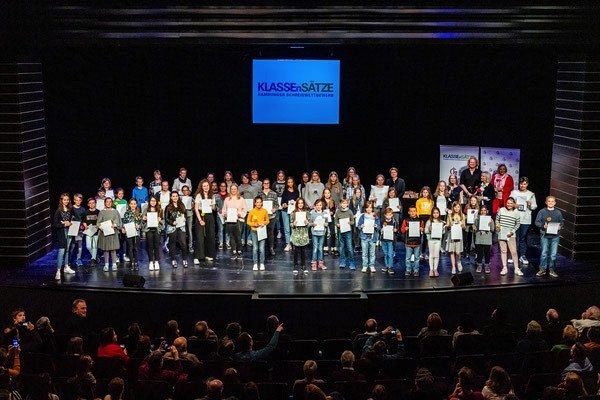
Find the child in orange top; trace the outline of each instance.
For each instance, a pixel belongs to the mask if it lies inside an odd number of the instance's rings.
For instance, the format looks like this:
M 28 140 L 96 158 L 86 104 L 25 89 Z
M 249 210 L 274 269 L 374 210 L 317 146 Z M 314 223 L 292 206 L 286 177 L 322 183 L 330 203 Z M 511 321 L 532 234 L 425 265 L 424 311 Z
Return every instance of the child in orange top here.
M 422 221 L 423 227 L 430 218 L 432 210 L 435 204 L 432 195 L 431 190 L 428 186 L 424 186 L 421 190 L 417 201 L 415 205 L 418 217 Z M 421 242 L 421 259 L 428 259 L 427 254 L 427 237 L 424 235 L 422 235 Z
M 260 228 L 266 227 L 269 223 L 269 219 L 268 212 L 262 207 L 263 201 L 261 197 L 257 196 L 254 200 L 254 208 L 248 213 L 247 220 L 247 225 L 251 228 L 252 242 L 256 245 L 253 245 L 253 271 L 259 270 L 259 255 L 260 257 L 260 269 L 261 271 L 265 270 L 264 259 L 265 261 L 265 238 L 259 241 L 257 230 Z

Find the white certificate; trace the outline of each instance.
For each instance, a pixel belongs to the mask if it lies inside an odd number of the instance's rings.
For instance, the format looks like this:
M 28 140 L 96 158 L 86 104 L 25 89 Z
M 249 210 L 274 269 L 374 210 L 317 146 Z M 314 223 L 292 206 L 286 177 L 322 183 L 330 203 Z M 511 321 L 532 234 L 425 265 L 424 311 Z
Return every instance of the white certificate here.
M 314 230 L 317 231 L 324 231 L 325 229 L 325 218 L 321 216 L 317 216 L 319 217 L 316 217 L 314 222 L 315 224 Z
M 355 215 L 355 221 L 359 221 L 362 214 L 362 213 L 357 211 Z
M 212 202 L 214 202 L 210 199 L 202 199 L 201 202 L 201 209 L 202 213 L 207 214 L 213 213 L 212 212 Z
M 440 211 L 440 215 L 444 216 L 445 215 L 446 215 L 447 200 L 446 199 L 444 196 L 441 195 L 436 198 L 436 206 Z
M 257 228 L 257 232 L 258 242 L 267 238 L 267 231 L 266 226 L 262 226 L 264 227 L 259 227 Z
M 339 219 L 340 228 L 340 232 L 342 233 L 349 232 L 351 229 L 350 222 L 350 218 L 341 218 L 343 219 Z
M 460 224 L 453 224 L 451 227 L 451 240 L 461 240 L 463 239 L 462 228 Z
M 268 214 L 272 214 L 273 212 L 273 201 L 271 200 L 264 200 L 263 203 L 263 207 L 267 212 Z
M 387 225 L 382 228 L 383 238 L 385 240 L 393 240 L 394 238 L 393 225 Z
M 184 216 L 178 216 L 175 221 L 176 223 L 176 228 L 186 227 L 186 217 Z
M 466 219 L 467 224 L 474 224 L 475 219 L 478 213 L 479 212 L 475 209 L 467 209 L 467 221 Z
M 388 199 L 389 203 L 389 207 L 395 212 L 400 212 L 399 202 L 399 198 L 390 198 Z
M 150 228 L 157 228 L 158 226 L 158 213 L 156 212 L 149 212 L 145 215 L 147 215 L 147 227 Z
M 192 197 L 190 196 L 181 196 L 181 199 L 186 209 L 187 210 L 191 210 L 192 206 Z
M 421 234 L 420 229 L 420 221 L 410 221 L 408 222 L 409 228 L 408 233 L 408 237 L 420 237 Z
M 95 225 L 88 225 L 88 227 L 87 229 L 83 231 L 83 234 L 87 236 L 92 236 L 96 234 L 98 230 L 98 227 Z
M 279 208 L 281 208 L 282 200 L 282 198 L 280 197 L 278 197 L 278 204 Z
M 484 216 L 480 216 L 479 219 L 479 225 L 478 230 L 483 231 L 490 231 L 490 228 L 491 216 L 486 215 Z
M 79 232 L 80 224 L 82 224 L 78 221 L 71 221 L 71 225 L 69 227 L 68 232 L 68 236 L 77 236 Z
M 116 207 L 116 209 L 122 219 L 124 216 L 124 214 L 126 210 L 127 206 L 126 204 L 117 204 Z
M 295 217 L 295 225 L 298 226 L 306 226 L 306 212 L 296 212 Z
M 328 223 L 332 222 L 332 217 L 329 209 L 326 209 L 325 212 L 325 221 Z
M 512 232 L 507 228 L 503 226 L 502 225 L 499 233 L 498 240 L 508 240 L 508 233 Z
M 237 208 L 228 208 L 227 211 L 226 222 L 231 223 L 236 223 L 237 221 Z
M 225 224 L 225 217 L 221 214 L 219 213 L 217 216 L 221 222 L 221 224 Z
M 104 236 L 109 236 L 115 234 L 115 230 L 112 227 L 112 221 L 108 220 L 108 221 L 101 222 L 99 226 L 100 228 L 103 232 Z
M 145 202 L 141 204 L 141 211 L 142 213 L 146 211 L 148 207 L 148 203 L 146 202 Z
M 366 218 L 364 219 L 363 228 L 363 233 L 368 234 L 373 234 L 374 232 L 374 230 L 375 220 L 371 218 Z
M 527 197 L 523 196 L 516 196 L 516 200 L 515 198 L 518 207 L 517 207 L 519 211 L 523 211 L 526 209 L 527 201 Z
M 431 238 L 434 239 L 441 239 L 443 234 L 443 228 L 444 224 L 440 222 L 433 222 L 431 225 Z
M 249 211 L 253 209 L 254 208 L 253 199 L 244 199 L 246 206 L 246 210 Z
M 375 198 L 376 202 L 375 207 L 381 207 L 385 198 L 387 195 L 389 186 L 385 185 L 380 188 L 376 186 L 372 185 L 371 186 L 371 197 Z
M 135 224 L 134 222 L 130 222 L 123 225 L 123 226 L 125 229 L 125 233 L 127 237 L 127 238 L 131 238 L 137 236 L 137 229 L 135 228 Z
M 97 199 L 96 204 L 96 208 L 100 211 L 104 210 L 105 208 L 104 199 Z
M 549 222 L 547 225 L 546 234 L 558 235 L 558 231 L 560 227 L 560 224 L 556 222 Z
M 105 197 L 109 197 L 109 198 L 113 199 L 115 198 L 114 194 L 114 190 L 110 189 L 110 190 L 105 191 Z
M 287 210 L 288 215 L 293 213 L 292 212 L 295 210 L 295 203 L 297 203 L 293 200 L 291 200 L 286 204 L 288 205 Z

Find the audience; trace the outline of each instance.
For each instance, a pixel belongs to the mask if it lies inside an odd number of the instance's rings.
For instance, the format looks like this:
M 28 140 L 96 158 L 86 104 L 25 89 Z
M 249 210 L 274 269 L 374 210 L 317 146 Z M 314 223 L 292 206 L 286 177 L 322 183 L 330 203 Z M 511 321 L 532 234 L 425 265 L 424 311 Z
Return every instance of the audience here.
M 187 351 L 187 341 L 185 337 L 180 336 L 173 341 L 173 345 L 177 350 L 178 359 L 190 361 L 193 365 L 197 366 L 201 364 L 201 363 L 197 356 Z M 170 352 L 166 352 L 164 356 L 165 359 L 174 359 L 174 354 L 176 353 Z
M 418 335 L 418 338 L 421 339 L 432 336 L 437 336 L 446 335 L 449 333 L 444 329 L 442 328 L 443 324 L 441 317 L 438 313 L 432 312 L 427 318 L 427 326 L 421 329 Z
M 371 318 L 366 321 L 364 325 L 365 331 L 362 333 L 355 336 L 353 340 L 353 352 L 359 359 L 362 355 L 362 351 L 366 342 L 369 337 L 377 334 L 378 330 L 377 321 Z
M 584 386 L 583 380 L 581 378 L 576 372 L 567 372 L 564 377 L 563 380 L 558 387 L 564 392 L 564 400 L 576 400 L 580 396 L 587 396 L 588 394 Z
M 115 377 L 109 382 L 108 387 L 108 393 L 103 400 L 122 400 L 123 398 L 124 389 L 125 385 L 123 379 L 118 377 Z
M 75 336 L 76 337 L 71 337 L 68 342 L 67 345 L 66 355 L 71 356 L 80 356 L 84 355 L 83 346 L 83 340 L 81 337 Z
M 483 398 L 486 400 L 503 400 L 510 394 L 514 394 L 512 383 L 510 377 L 504 368 L 496 366 L 491 369 L 488 379 L 482 391 Z
M 352 351 L 346 350 L 341 354 L 340 360 L 342 368 L 333 372 L 330 379 L 334 382 L 339 381 L 359 381 L 366 380 L 365 375 L 359 372 L 354 369 L 355 357 Z
M 461 314 L 460 318 L 460 322 L 456 332 L 453 335 L 452 341 L 453 349 L 456 349 L 456 342 L 459 336 L 468 334 L 471 335 L 476 335 L 480 333 L 475 329 L 474 316 L 471 314 Z
M 435 385 L 435 380 L 431 372 L 426 368 L 419 368 L 415 376 L 415 384 L 414 389 L 410 392 L 408 396 L 409 400 L 439 400 L 445 397 Z
M 213 330 L 209 328 L 208 323 L 202 320 L 197 322 L 194 326 L 194 330 L 193 335 L 189 337 L 189 339 L 210 340 L 218 341 L 218 337 Z
M 587 350 L 592 350 L 598 348 L 600 348 L 600 327 L 598 326 L 594 326 L 596 327 L 592 327 L 587 330 L 587 336 L 588 342 L 584 344 Z
M 453 393 L 449 396 L 449 400 L 482 400 L 483 396 L 481 392 L 477 391 L 475 385 L 475 375 L 474 371 L 467 367 L 462 367 L 458 373 L 458 381 L 456 385 Z
M 55 335 L 54 334 L 54 330 L 48 317 L 44 316 L 38 319 L 35 325 L 39 336 L 41 340 L 41 343 L 38 349 L 38 352 L 48 354 L 56 354 L 57 350 Z
M 268 344 L 262 350 L 253 350 L 253 340 L 249 333 L 243 332 L 238 339 L 238 346 L 239 352 L 234 354 L 234 360 L 239 361 L 251 361 L 266 360 L 275 349 L 278 343 L 279 335 L 283 330 L 283 324 L 279 324 L 273 336 Z
M 542 328 L 540 324 L 536 321 L 532 320 L 527 325 L 526 333 L 524 338 L 519 341 L 516 348 L 517 352 L 524 354 L 539 351 L 548 350 L 548 346 L 547 342 L 543 339 L 542 334 Z
M 87 304 L 85 300 L 81 299 L 77 299 L 72 302 L 71 315 L 64 321 L 64 333 L 74 336 L 84 337 L 92 333 L 87 314 Z
M 584 329 L 589 328 L 595 326 L 600 326 L 600 308 L 597 306 L 590 306 L 587 310 L 583 312 L 580 319 L 572 319 L 571 322 L 573 326 L 577 329 L 580 334 Z
M 124 364 L 128 364 L 129 358 L 125 349 L 118 345 L 118 338 L 116 333 L 112 327 L 103 328 L 100 334 L 100 345 L 98 348 L 97 356 L 99 357 L 118 358 L 122 360 Z
M 92 373 L 93 359 L 89 356 L 81 356 L 78 361 L 75 377 L 69 378 L 70 379 L 66 382 L 71 385 L 73 394 L 83 399 L 89 399 L 94 398 L 96 383 L 96 378 Z
M 180 362 L 176 364 L 178 369 L 174 370 L 163 369 L 163 353 L 159 350 L 155 350 L 141 363 L 138 369 L 138 380 L 158 380 L 167 381 L 173 383 L 179 383 L 187 381 L 187 374 L 183 372 L 183 369 Z M 175 346 L 171 346 L 170 350 L 173 360 L 179 361 L 178 352 Z
M 565 376 L 567 372 L 578 372 L 593 371 L 593 367 L 590 361 L 587 356 L 587 351 L 584 345 L 578 342 L 571 347 L 571 356 L 568 366 L 563 369 L 562 375 Z
M 576 329 L 571 325 L 566 325 L 563 329 L 562 338 L 561 342 L 552 347 L 552 352 L 559 352 L 566 349 L 570 349 L 577 341 L 578 337 L 578 333 Z
M 549 346 L 553 346 L 561 342 L 563 335 L 564 324 L 560 321 L 558 312 L 555 309 L 551 308 L 546 311 L 546 324 L 542 327 L 545 339 Z

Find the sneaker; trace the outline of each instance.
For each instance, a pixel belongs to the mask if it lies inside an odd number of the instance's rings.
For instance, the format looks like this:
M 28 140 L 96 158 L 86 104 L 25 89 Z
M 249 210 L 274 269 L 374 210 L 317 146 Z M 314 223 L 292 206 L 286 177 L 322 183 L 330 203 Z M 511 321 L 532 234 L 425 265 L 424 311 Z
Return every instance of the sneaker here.
M 414 262 L 415 260 L 415 256 L 413 255 L 415 254 L 411 255 L 410 262 Z
M 425 260 L 425 257 L 422 253 L 419 257 L 420 260 Z
M 546 271 L 544 269 L 540 269 L 536 274 L 537 277 L 542 277 L 546 275 Z
M 289 252 L 292 248 L 291 244 L 287 244 L 285 248 L 284 249 L 285 252 Z
M 327 268 L 322 260 L 320 261 L 319 261 L 318 265 L 319 269 L 324 270 L 328 269 Z
M 265 269 L 265 265 L 261 263 L 259 269 L 261 270 L 259 271 L 264 271 Z
M 516 267 L 514 271 L 515 275 L 522 276 L 523 276 L 523 273 L 520 268 Z
M 302 269 L 303 273 L 303 274 L 307 275 L 308 274 L 308 270 L 307 269 L 303 267 Z
M 511 259 L 513 258 L 507 260 L 509 264 L 513 264 L 515 262 Z
M 489 274 L 491 271 L 489 265 L 490 264 L 486 264 L 484 270 L 486 274 Z
M 77 259 L 75 263 L 78 267 L 83 265 L 83 263 L 81 259 Z
M 339 266 L 340 269 L 344 269 L 346 267 L 346 263 L 345 260 L 341 260 Z
M 385 267 L 381 269 L 382 274 L 383 273 L 387 273 L 388 271 L 388 269 L 389 268 Z
M 376 273 L 376 268 L 373 266 L 370 267 L 370 272 L 372 273 Z
M 413 274 L 414 277 L 419 277 L 419 271 L 415 271 Z
M 155 261 L 154 266 L 154 270 L 157 271 L 161 268 L 160 267 L 159 261 Z
M 350 261 L 349 268 L 350 270 L 354 270 L 356 269 L 355 264 L 353 261 L 351 263 Z
M 434 272 L 435 271 L 431 270 L 429 272 L 429 277 L 434 277 Z
M 227 249 L 231 249 L 231 245 L 230 242 L 226 242 L 226 247 Z
M 218 244 L 218 249 L 221 250 L 223 250 L 223 244 L 221 243 Z
M 458 266 L 458 272 L 462 272 L 463 268 L 462 264 L 459 262 L 457 268 Z
M 455 275 L 456 273 L 456 268 L 454 267 L 452 267 L 452 272 L 451 270 L 452 275 Z
M 61 274 L 60 270 L 61 269 L 57 270 L 55 276 L 55 280 L 60 280 L 61 278 Z
M 248 240 L 247 243 L 248 246 L 252 246 L 252 240 Z
M 114 263 L 112 265 L 112 271 L 117 271 L 117 265 L 118 264 Z
M 483 272 L 482 271 L 482 266 L 481 264 L 477 264 L 476 272 L 479 273 Z
M 429 256 L 427 254 L 424 256 L 424 260 L 429 260 Z
M 508 271 L 507 268 L 508 267 L 503 267 L 500 273 L 500 275 L 506 275 Z
M 183 265 L 184 268 L 188 268 L 188 261 L 186 260 L 184 260 L 182 261 Z
M 149 271 L 153 271 L 154 269 L 154 263 L 155 262 L 151 261 L 150 260 L 149 265 L 148 267 Z
M 108 272 L 109 271 L 109 267 L 106 263 L 103 268 L 104 273 L 105 272 Z
M 389 275 L 393 275 L 395 274 L 394 270 L 390 267 L 389 269 L 388 267 L 388 273 Z
M 405 277 L 410 277 L 411 276 L 411 272 L 410 271 L 406 271 L 405 273 Z
M 254 264 L 253 267 L 253 271 L 258 271 L 258 264 Z
M 316 271 L 317 269 L 317 262 L 315 261 L 311 261 L 311 269 L 312 271 Z
M 281 236 L 281 232 L 278 232 L 277 237 L 277 239 L 281 239 L 282 235 Z
M 270 248 L 270 254 L 271 256 L 275 256 L 275 252 L 273 248 Z
M 196 258 L 195 257 L 193 261 L 194 265 L 199 265 L 200 263 L 200 261 Z
M 68 266 L 65 266 L 64 269 L 64 273 L 67 274 L 75 274 L 76 272 Z
M 298 271 L 297 267 L 294 267 L 293 271 L 293 275 L 295 276 L 298 275 Z
M 553 278 L 557 278 L 560 276 L 554 271 L 550 271 L 549 275 Z
M 125 262 L 130 262 L 131 261 L 129 257 L 128 256 L 124 256 L 123 258 Z
M 208 261 L 212 261 L 215 259 L 212 257 L 206 257 L 204 258 Z
M 439 277 L 439 273 L 437 269 L 434 270 L 434 275 L 435 277 Z
M 361 271 L 362 273 L 366 273 L 368 269 L 365 265 L 364 267 L 362 267 Z

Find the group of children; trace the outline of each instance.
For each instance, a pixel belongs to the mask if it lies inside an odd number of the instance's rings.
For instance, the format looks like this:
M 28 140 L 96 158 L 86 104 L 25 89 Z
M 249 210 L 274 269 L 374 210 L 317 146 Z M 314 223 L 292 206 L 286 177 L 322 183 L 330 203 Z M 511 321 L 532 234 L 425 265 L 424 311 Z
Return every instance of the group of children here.
M 379 174 L 368 201 L 357 174 L 348 175 L 342 185 L 332 171 L 327 185 L 322 185 L 315 170 L 310 181 L 307 173 L 297 188 L 292 178 L 278 172 L 275 190 L 270 190 L 270 180 L 257 181 L 263 190 L 249 190 L 254 180 L 244 173 L 241 186 L 234 183 L 229 172 L 221 186 L 204 178 L 192 197 L 190 181 L 184 168 L 171 187 L 156 173 L 149 190 L 143 186 L 143 179 L 137 176 L 131 199 L 126 201 L 123 188 L 112 189 L 110 179 L 104 178 L 97 196 L 87 199 L 87 209 L 82 206 L 83 197 L 80 193 L 73 196 L 73 202 L 68 194 L 61 194 L 53 225 L 56 229 L 59 247 L 56 279 L 60 279 L 62 267 L 65 274 L 75 273 L 69 264 L 69 255 L 76 249 L 75 265 L 81 266 L 83 237 L 91 257 L 91 266 L 97 265 L 98 248 L 103 251 L 104 271 L 117 270 L 117 261 L 130 262 L 133 270 L 139 269 L 138 250 L 141 238 L 145 238 L 150 270 L 160 270 L 161 236 L 170 253 L 172 268 L 178 268 L 177 255 L 181 255 L 182 265 L 187 269 L 189 253 L 193 252 L 194 264 L 214 260 L 217 244 L 222 249 L 224 240 L 234 259 L 241 259 L 243 243 L 252 245 L 253 271 L 265 270 L 266 242 L 273 256 L 275 223 L 281 223 L 286 251 L 293 250 L 294 274 L 307 273 L 305 247 L 312 243 L 311 271 L 326 270 L 324 256 L 330 248 L 332 256 L 339 256 L 339 268 L 356 269 L 354 253 L 358 247 L 362 253 L 362 273 L 376 272 L 376 248 L 380 247 L 383 253 L 383 272 L 393 275 L 397 241 L 403 237 L 405 252 L 405 276 L 419 276 L 420 261 L 429 258 L 429 277 L 439 277 L 440 254 L 449 253 L 453 275 L 462 272 L 461 254 L 470 255 L 473 246 L 476 251 L 476 271 L 490 273 L 490 255 L 494 234 L 497 234 L 502 263 L 501 276 L 507 273 L 507 263 L 513 262 L 515 275 L 523 274 L 515 260 L 526 266 L 525 250 L 521 246 L 531 220 L 531 210 L 535 209 L 535 196 L 527 190 L 528 182 L 525 177 L 519 191 L 507 200 L 494 217 L 480 191 L 463 199 L 464 191 L 456 190 L 459 181 L 451 175 L 448 186 L 441 180 L 433 194 L 428 186 L 422 188 L 414 205 L 409 207 L 404 219 L 397 186 L 383 186 L 384 178 Z M 555 199 L 549 196 L 546 200 L 547 208 L 537 213 L 548 219 L 535 222 L 542 232 L 542 253 L 539 276 L 549 270 L 551 276 L 557 276 L 554 268 L 559 229 L 562 225 L 562 215 L 554 208 Z M 517 256 L 517 238 L 521 257 Z M 509 249 L 513 260 L 507 259 Z M 375 192 L 384 190 L 383 197 Z

